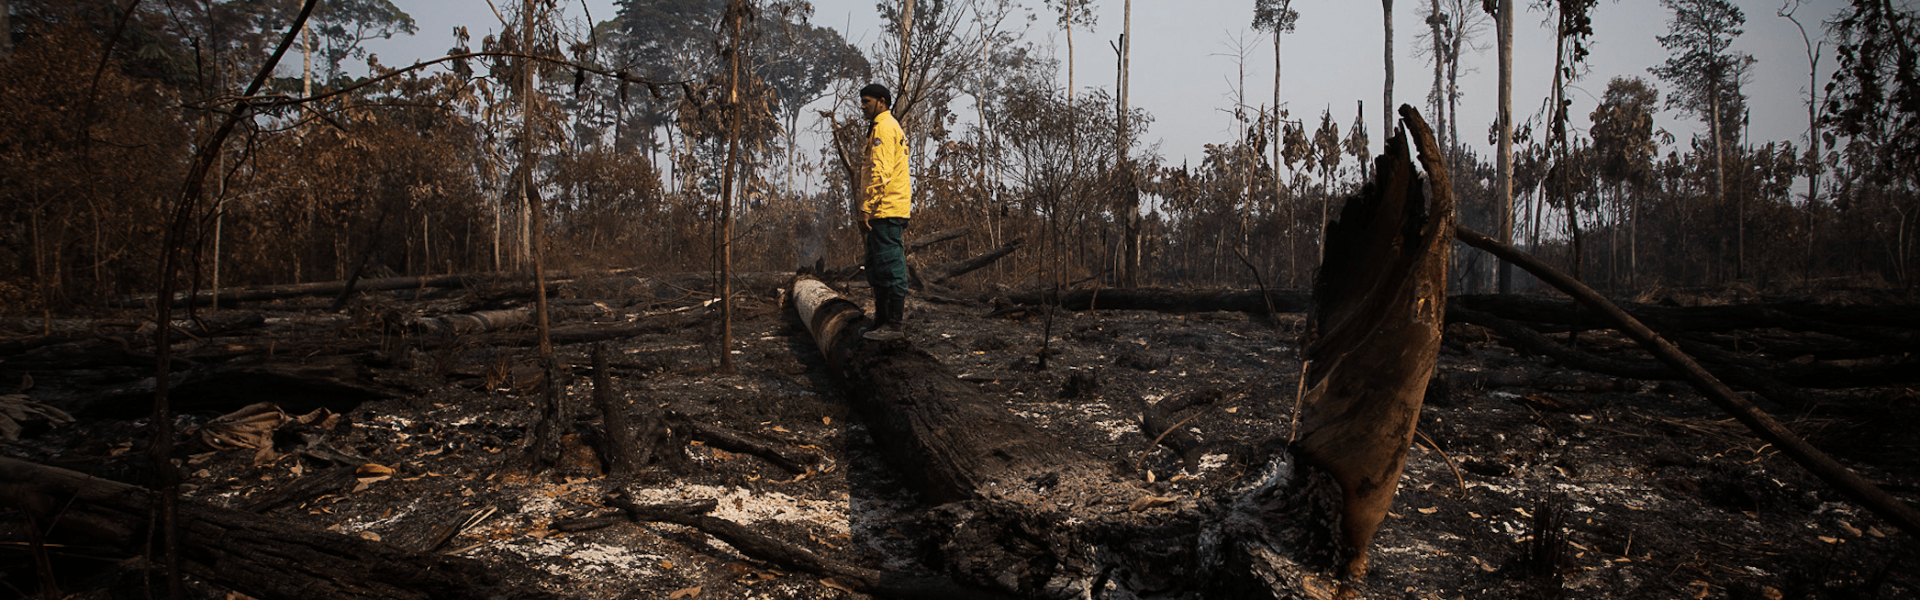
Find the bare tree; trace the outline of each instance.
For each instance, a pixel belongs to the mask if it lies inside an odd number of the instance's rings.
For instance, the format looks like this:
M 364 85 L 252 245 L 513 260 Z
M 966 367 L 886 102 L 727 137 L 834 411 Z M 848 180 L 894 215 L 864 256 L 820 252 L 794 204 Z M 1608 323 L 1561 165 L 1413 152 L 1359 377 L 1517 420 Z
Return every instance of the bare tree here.
M 1804 171 L 1809 179 L 1805 204 L 1807 220 L 1806 257 L 1806 277 L 1811 281 L 1813 270 L 1814 208 L 1819 202 L 1819 180 L 1824 168 L 1822 157 L 1822 144 L 1818 119 L 1818 107 L 1821 103 L 1816 94 L 1816 90 L 1820 89 L 1818 71 L 1825 40 L 1815 41 L 1809 36 L 1804 25 L 1793 14 L 1800 6 L 1801 0 L 1786 0 L 1776 15 L 1794 23 L 1801 34 L 1806 48 L 1809 67 L 1809 86 L 1806 91 L 1807 99 L 1808 128 L 1806 133 L 1808 148 L 1804 163 Z
M 1392 0 L 1381 0 L 1383 8 L 1384 38 L 1384 84 L 1382 108 L 1383 112 L 1383 131 L 1391 134 L 1395 121 L 1395 112 L 1393 98 L 1394 79 L 1395 75 L 1394 70 Z
M 1498 129 L 1497 158 L 1498 179 L 1496 200 L 1498 211 L 1496 238 L 1503 244 L 1511 244 L 1513 223 L 1513 127 L 1512 104 L 1514 0 L 1486 0 L 1486 8 L 1497 11 L 1499 62 L 1497 124 Z M 1498 266 L 1497 287 L 1500 294 L 1511 294 L 1511 266 L 1503 261 L 1494 261 Z

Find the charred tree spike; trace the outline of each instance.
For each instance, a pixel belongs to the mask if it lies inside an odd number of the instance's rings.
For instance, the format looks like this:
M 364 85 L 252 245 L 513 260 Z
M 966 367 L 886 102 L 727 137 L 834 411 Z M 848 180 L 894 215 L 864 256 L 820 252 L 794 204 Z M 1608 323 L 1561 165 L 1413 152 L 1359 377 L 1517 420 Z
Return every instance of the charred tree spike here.
M 603 453 L 607 458 L 610 473 L 617 477 L 630 477 L 638 474 L 643 461 L 635 447 L 632 428 L 629 423 L 625 402 L 620 402 L 613 388 L 605 344 L 596 344 L 591 351 L 593 370 L 593 398 L 602 415 L 604 433 L 601 437 L 604 446 Z
M 1520 267 L 1606 317 L 1653 355 L 1680 372 L 1697 391 L 1755 432 L 1758 437 L 1779 447 L 1799 464 L 1909 535 L 1920 537 L 1920 512 L 1861 477 L 1805 441 L 1720 381 L 1672 344 L 1587 286 L 1529 255 L 1467 227 L 1458 226 L 1455 234 L 1462 241 Z
M 1429 177 L 1424 180 L 1414 171 L 1406 131 L 1395 135 L 1374 165 L 1375 175 L 1359 195 L 1349 198 L 1338 220 L 1328 226 L 1324 264 L 1315 285 L 1307 341 L 1307 392 L 1301 417 L 1303 434 L 1296 446 L 1306 460 L 1332 474 L 1343 492 L 1342 535 L 1353 554 L 1344 567 L 1348 577 L 1358 577 L 1366 573 L 1367 545 L 1390 508 L 1439 347 L 1444 320 L 1447 262 L 1453 228 L 1453 206 L 1444 165 L 1430 131 L 1413 108 L 1403 106 L 1400 112 L 1418 147 Z

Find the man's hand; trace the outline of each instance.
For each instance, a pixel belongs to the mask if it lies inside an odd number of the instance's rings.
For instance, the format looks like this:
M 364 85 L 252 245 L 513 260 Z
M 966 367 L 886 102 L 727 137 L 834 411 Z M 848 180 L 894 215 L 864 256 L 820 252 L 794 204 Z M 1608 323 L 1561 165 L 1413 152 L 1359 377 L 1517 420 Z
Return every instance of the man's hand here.
M 860 227 L 863 232 L 870 231 L 871 227 L 869 221 L 870 215 L 864 212 L 860 213 L 859 221 Z

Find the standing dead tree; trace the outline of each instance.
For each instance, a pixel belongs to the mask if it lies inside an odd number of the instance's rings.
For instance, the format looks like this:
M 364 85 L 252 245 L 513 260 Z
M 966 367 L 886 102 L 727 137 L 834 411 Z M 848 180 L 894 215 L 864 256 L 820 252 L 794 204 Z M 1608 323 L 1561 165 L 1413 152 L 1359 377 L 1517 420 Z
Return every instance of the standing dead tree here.
M 1346 567 L 1350 575 L 1365 573 L 1367 542 L 1389 509 L 1439 347 L 1446 301 L 1446 269 L 1453 228 L 1452 201 L 1443 157 L 1431 133 L 1412 108 L 1403 104 L 1399 112 L 1421 142 L 1420 159 L 1430 177 L 1423 183 L 1408 160 L 1405 135 L 1396 135 L 1375 165 L 1375 178 L 1329 227 L 1324 262 L 1314 288 L 1307 350 L 1306 397 L 1301 418 L 1304 433 L 1296 446 L 1304 457 L 1335 475 L 1344 492 L 1343 535 L 1356 552 Z M 1422 183 L 1432 190 L 1430 199 Z
M 1334 598 L 1352 592 L 1333 573 L 1362 574 L 1366 546 L 1392 498 L 1441 335 L 1446 257 L 1454 226 L 1444 172 L 1431 132 L 1410 107 L 1400 113 L 1420 146 L 1426 181 L 1415 172 L 1406 135 L 1396 135 L 1376 164 L 1375 180 L 1349 202 L 1328 241 L 1332 261 L 1316 287 L 1310 375 L 1312 391 L 1304 437 L 1294 451 L 1278 453 L 1261 471 L 1220 497 L 1160 498 L 1136 485 L 1127 469 L 1079 451 L 1028 424 L 961 380 L 910 341 L 869 342 L 854 333 L 865 317 L 859 307 L 816 280 L 801 277 L 793 285 L 794 306 L 835 373 L 845 384 L 874 437 L 924 497 L 943 503 L 929 517 L 945 570 L 964 583 L 1020 594 L 1056 597 L 1119 589 L 1124 594 Z

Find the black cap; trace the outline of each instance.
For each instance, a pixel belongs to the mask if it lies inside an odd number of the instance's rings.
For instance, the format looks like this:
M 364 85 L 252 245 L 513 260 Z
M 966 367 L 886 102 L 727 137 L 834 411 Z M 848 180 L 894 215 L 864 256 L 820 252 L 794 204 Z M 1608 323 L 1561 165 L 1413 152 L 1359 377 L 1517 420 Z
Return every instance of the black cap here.
M 892 97 L 888 88 L 876 82 L 865 87 L 860 90 L 860 96 L 865 97 L 871 97 L 880 100 L 883 105 L 890 106 Z

